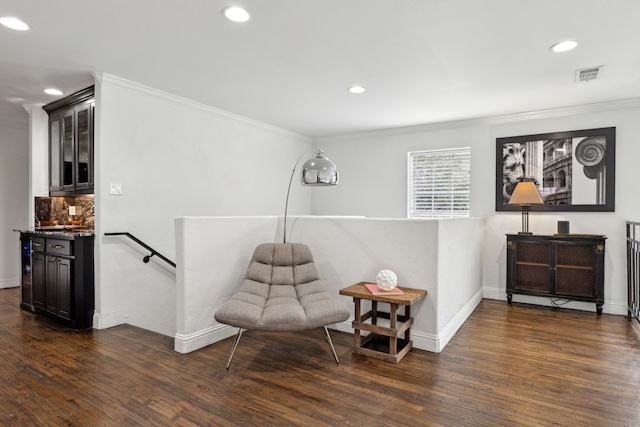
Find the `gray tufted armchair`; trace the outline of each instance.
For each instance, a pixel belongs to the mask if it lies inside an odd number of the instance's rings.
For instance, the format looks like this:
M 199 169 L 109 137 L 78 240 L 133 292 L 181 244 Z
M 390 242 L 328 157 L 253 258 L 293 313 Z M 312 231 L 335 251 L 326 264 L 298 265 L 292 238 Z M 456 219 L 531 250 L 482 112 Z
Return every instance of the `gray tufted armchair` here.
M 326 326 L 346 320 L 349 316 L 349 311 L 345 304 L 331 296 L 320 279 L 310 250 L 306 245 L 297 243 L 265 243 L 259 245 L 255 250 L 244 278 L 233 296 L 221 306 L 214 316 L 218 322 L 239 328 L 231 352 L 227 365 L 228 370 L 240 339 L 244 330 L 281 331 L 296 331 L 320 327 L 324 327 L 327 340 L 337 364 L 339 361 Z

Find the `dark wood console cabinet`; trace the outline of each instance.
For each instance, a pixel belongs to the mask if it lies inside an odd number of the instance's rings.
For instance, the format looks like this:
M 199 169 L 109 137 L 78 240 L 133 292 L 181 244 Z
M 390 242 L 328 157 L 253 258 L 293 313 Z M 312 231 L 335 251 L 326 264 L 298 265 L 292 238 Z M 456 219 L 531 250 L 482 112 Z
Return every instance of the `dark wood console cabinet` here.
M 589 235 L 558 235 L 552 236 L 525 234 L 509 234 L 507 238 L 507 283 L 506 288 L 508 304 L 511 304 L 513 294 L 519 294 L 576 300 L 595 303 L 598 315 L 602 314 L 602 309 L 604 302 L 604 272 L 605 236 Z
M 23 259 L 22 290 L 21 307 L 49 317 L 75 329 L 92 328 L 94 310 L 94 235 L 48 234 L 21 232 L 21 247 Z

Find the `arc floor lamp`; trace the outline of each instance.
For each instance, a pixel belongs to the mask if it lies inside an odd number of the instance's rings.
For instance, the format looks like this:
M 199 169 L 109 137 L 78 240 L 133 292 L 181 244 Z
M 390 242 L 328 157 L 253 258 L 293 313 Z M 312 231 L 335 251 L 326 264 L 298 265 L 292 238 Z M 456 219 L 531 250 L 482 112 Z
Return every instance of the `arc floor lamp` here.
M 324 151 L 316 148 L 314 157 L 304 162 L 301 169 L 300 179 L 302 185 L 317 186 L 330 186 L 338 184 L 339 177 L 336 165 L 329 159 L 323 156 Z M 294 165 L 291 175 L 288 187 L 285 206 L 283 243 L 286 243 L 287 235 L 287 221 L 288 205 L 291 187 L 295 172 L 299 162 L 306 153 L 313 150 L 310 149 L 303 152 Z

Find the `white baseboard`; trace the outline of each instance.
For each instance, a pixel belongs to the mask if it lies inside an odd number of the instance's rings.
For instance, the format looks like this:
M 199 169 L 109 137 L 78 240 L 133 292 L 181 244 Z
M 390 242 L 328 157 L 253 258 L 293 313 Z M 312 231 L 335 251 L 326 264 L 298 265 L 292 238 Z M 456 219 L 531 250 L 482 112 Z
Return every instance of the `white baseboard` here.
M 540 297 L 525 295 L 514 294 L 511 301 L 515 302 L 553 307 L 548 297 Z M 628 312 L 626 302 L 614 301 L 606 301 L 606 297 L 602 313 L 627 316 Z M 493 288 L 484 287 L 483 298 L 507 301 L 506 289 Z M 572 309 L 585 311 L 596 312 L 596 308 L 594 303 L 575 301 L 569 301 L 561 307 Z
M 105 328 L 101 327 L 101 318 L 100 314 L 94 312 L 93 318 L 92 320 L 93 328 L 96 329 L 103 329 Z
M 106 316 L 96 312 L 94 312 L 93 319 L 93 329 L 106 329 L 120 325 L 125 324 L 129 324 L 123 318 L 116 316 Z
M 237 328 L 222 324 L 218 324 L 214 326 L 187 335 L 175 334 L 174 341 L 174 351 L 181 353 L 189 353 L 230 337 L 236 335 L 238 330 Z M 353 333 L 351 326 L 351 319 L 337 324 L 331 325 L 331 329 L 333 329 L 344 332 Z
M 354 333 L 354 331 L 352 327 L 352 322 L 354 319 L 350 317 L 350 318 L 342 322 L 328 326 L 328 328 L 335 330 L 352 334 Z
M 438 335 L 412 330 L 411 335 L 414 348 L 439 353 L 446 345 L 482 300 L 482 290 L 480 290 L 462 308 Z M 180 353 L 188 353 L 199 349 L 237 334 L 237 328 L 219 324 L 187 335 L 176 334 L 174 340 L 174 350 Z M 346 320 L 346 321 L 328 326 L 331 329 L 352 334 L 354 333 L 352 326 L 353 317 Z
M 441 352 L 458 330 L 481 302 L 483 298 L 483 291 L 481 288 L 458 312 L 454 317 L 439 333 L 440 346 L 437 352 Z
M 443 347 L 441 339 L 439 335 L 434 335 L 419 331 L 411 330 L 411 339 L 413 342 L 413 347 L 418 349 L 425 350 L 431 352 L 437 353 L 441 352 Z
M 436 335 L 416 330 L 411 330 L 411 337 L 415 348 L 437 353 L 441 352 L 484 298 L 505 301 L 506 306 L 506 293 L 504 289 L 485 287 L 476 293 L 462 308 L 446 326 Z M 174 350 L 180 353 L 188 353 L 199 349 L 237 334 L 237 328 L 219 324 L 209 328 L 186 335 L 176 334 L 174 341 Z M 603 306 L 603 311 L 608 314 L 627 315 L 627 303 L 613 302 L 608 302 Z M 534 297 L 523 295 L 514 295 L 512 301 L 533 304 L 551 306 L 548 298 Z M 575 301 L 571 301 L 564 307 L 595 312 L 595 304 Z M 353 318 L 330 326 L 331 329 L 353 334 L 352 322 Z M 94 327 L 100 329 L 100 317 L 97 313 L 94 317 Z
M 484 287 L 483 290 L 483 298 L 498 300 L 505 300 L 506 302 L 506 290 L 504 289 L 496 288 Z
M 237 334 L 238 329 L 227 325 L 218 324 L 211 327 L 186 335 L 176 333 L 174 340 L 174 350 L 180 353 L 188 353 L 199 349 Z
M 605 313 L 619 315 L 628 316 L 628 302 L 606 302 L 606 300 L 603 306 L 603 312 Z
M 6 279 L 0 279 L 0 289 L 11 288 L 20 286 L 20 279 L 18 278 L 8 278 Z
M 441 348 L 441 340 L 439 336 L 418 331 L 411 329 L 411 338 L 413 342 L 413 347 L 432 352 L 439 352 Z M 354 335 L 354 330 L 352 326 L 352 323 L 355 319 L 351 317 L 345 321 L 338 324 L 331 325 L 329 328 Z
M 411 335 L 413 342 L 413 347 L 424 350 L 437 353 L 441 352 L 459 329 L 473 312 L 483 298 L 483 290 L 481 289 L 465 304 L 444 328 L 436 335 L 426 333 L 419 331 L 411 331 Z

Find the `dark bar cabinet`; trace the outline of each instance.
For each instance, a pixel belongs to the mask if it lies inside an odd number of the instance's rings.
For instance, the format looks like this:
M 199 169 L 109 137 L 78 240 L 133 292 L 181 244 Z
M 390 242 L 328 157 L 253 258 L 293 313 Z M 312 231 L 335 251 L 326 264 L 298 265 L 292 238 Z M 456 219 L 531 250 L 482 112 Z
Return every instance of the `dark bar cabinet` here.
M 92 328 L 94 309 L 94 234 L 54 233 L 43 233 L 37 232 L 21 232 L 20 238 L 22 262 L 21 307 L 49 317 L 74 329 Z
M 507 239 L 507 281 L 506 288 L 508 304 L 511 304 L 513 294 L 520 294 L 589 302 L 595 303 L 598 315 L 602 314 L 604 299 L 604 275 L 605 235 L 556 235 L 508 234 Z

